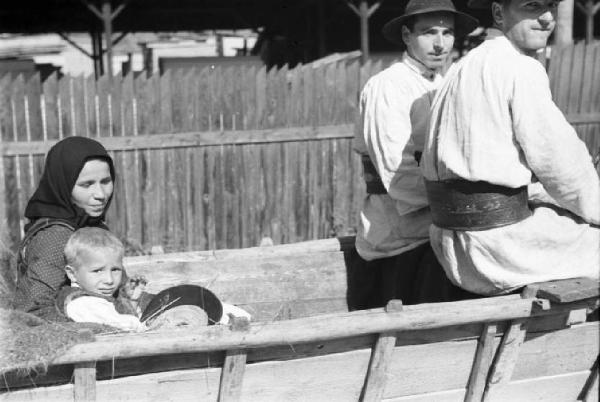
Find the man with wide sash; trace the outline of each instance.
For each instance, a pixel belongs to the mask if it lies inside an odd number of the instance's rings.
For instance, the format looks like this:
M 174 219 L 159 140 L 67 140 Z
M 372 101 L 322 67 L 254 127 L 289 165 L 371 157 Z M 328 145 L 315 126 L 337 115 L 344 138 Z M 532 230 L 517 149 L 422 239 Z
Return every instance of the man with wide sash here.
M 496 295 L 510 292 L 530 283 L 578 277 L 598 278 L 600 269 L 600 181 L 588 150 L 552 100 L 548 77 L 544 68 L 533 56 L 544 47 L 555 25 L 558 0 L 470 0 L 469 5 L 491 9 L 495 29 L 491 29 L 485 42 L 465 56 L 449 70 L 434 99 L 422 162 L 433 222 L 430 233 L 432 247 L 452 282 L 469 291 L 484 295 Z
M 359 105 L 360 119 L 356 127 L 355 148 L 362 156 L 367 194 L 362 207 L 356 242 L 359 262 L 365 275 L 358 285 L 360 295 L 355 303 L 351 303 L 350 308 L 369 308 L 383 305 L 392 298 L 401 299 L 406 304 L 442 300 L 446 298 L 439 289 L 441 281 L 447 281 L 429 246 L 428 229 L 431 221 L 422 174 L 419 165 L 431 101 L 435 90 L 441 81 L 441 72 L 446 67 L 456 36 L 466 35 L 477 27 L 477 20 L 456 10 L 451 0 L 410 0 L 404 14 L 388 22 L 383 29 L 384 37 L 407 50 L 401 60 L 369 79 L 361 93 Z M 433 277 L 419 268 L 424 262 L 436 272 Z M 348 286 L 352 288 L 352 277 Z

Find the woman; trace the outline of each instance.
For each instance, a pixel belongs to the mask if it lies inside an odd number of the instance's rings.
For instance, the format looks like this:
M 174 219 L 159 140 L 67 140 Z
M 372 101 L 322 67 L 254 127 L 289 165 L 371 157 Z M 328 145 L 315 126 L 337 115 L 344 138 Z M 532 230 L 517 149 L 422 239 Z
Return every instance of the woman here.
M 25 236 L 20 245 L 18 257 L 18 273 L 16 299 L 17 308 L 39 315 L 43 315 L 54 310 L 54 301 L 56 293 L 67 280 L 65 271 L 64 248 L 69 237 L 77 229 L 87 226 L 96 226 L 105 228 L 104 217 L 112 198 L 115 175 L 113 163 L 105 148 L 99 142 L 83 137 L 68 137 L 55 144 L 48 153 L 43 174 L 37 189 L 27 204 L 25 215 L 30 221 L 25 227 Z

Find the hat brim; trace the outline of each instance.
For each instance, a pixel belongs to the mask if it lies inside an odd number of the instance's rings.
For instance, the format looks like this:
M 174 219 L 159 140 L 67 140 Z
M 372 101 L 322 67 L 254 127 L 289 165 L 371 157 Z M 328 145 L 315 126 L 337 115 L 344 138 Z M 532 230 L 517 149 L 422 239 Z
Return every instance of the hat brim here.
M 450 9 L 438 9 L 427 10 L 426 8 L 415 13 L 407 14 L 394 18 L 384 25 L 382 32 L 385 38 L 391 42 L 400 45 L 404 45 L 402 38 L 402 28 L 408 19 L 415 16 L 431 13 L 449 12 L 455 16 L 455 36 L 460 38 L 466 36 L 477 28 L 480 22 L 475 18 L 462 12 Z
M 223 307 L 221 302 L 214 293 L 203 287 L 194 285 L 180 285 L 163 290 L 153 297 L 146 307 L 140 319 L 143 322 L 152 316 L 156 315 L 175 307 L 185 305 L 191 305 L 200 307 L 205 311 L 208 317 L 208 326 L 220 321 L 223 313 Z

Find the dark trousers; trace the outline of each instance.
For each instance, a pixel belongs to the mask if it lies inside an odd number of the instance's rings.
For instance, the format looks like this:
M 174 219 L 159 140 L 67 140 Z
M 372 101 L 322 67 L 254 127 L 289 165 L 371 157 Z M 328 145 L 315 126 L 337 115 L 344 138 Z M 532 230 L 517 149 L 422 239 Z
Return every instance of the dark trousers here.
M 404 305 L 462 300 L 483 297 L 457 287 L 450 282 L 432 250 L 428 242 L 411 250 L 396 256 L 369 261 L 362 259 L 354 249 L 346 254 L 346 264 L 348 271 L 348 289 L 347 298 L 349 309 L 353 310 L 375 308 L 385 306 L 390 299 L 401 299 Z

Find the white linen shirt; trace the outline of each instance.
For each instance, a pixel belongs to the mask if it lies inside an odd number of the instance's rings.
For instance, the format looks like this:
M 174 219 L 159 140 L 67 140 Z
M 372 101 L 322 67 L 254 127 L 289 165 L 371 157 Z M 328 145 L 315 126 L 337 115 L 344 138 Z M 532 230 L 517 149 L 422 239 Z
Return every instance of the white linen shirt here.
M 431 101 L 435 89 L 441 81 L 441 76 L 405 54 L 402 60 L 370 78 L 361 93 L 359 107 L 360 119 L 356 127 L 355 148 L 358 153 L 369 156 L 381 178 L 388 194 L 367 194 L 361 210 L 356 243 L 357 252 L 366 260 L 371 260 L 400 254 L 428 241 L 428 228 L 431 222 L 422 174 L 414 155 L 416 151 L 422 152 Z
M 140 322 L 138 317 L 131 315 L 118 313 L 113 303 L 101 297 L 89 296 L 79 296 L 65 305 L 65 314 L 75 322 L 89 322 L 105 324 L 127 331 L 143 331 L 147 329 L 146 325 Z M 71 287 L 79 287 L 77 284 L 73 283 Z
M 460 178 L 472 181 L 484 181 L 513 188 L 529 185 L 531 202 L 546 201 L 555 206 L 537 204 L 531 217 L 515 224 L 483 231 L 454 231 L 431 226 L 430 234 L 432 247 L 450 279 L 456 284 L 472 292 L 488 295 L 505 293 L 528 283 L 577 277 L 597 277 L 600 269 L 600 229 L 589 224 L 600 224 L 600 182 L 586 147 L 552 100 L 547 73 L 538 61 L 519 52 L 504 35 L 496 30 L 496 35 L 472 51 L 449 70 L 433 102 L 431 119 L 421 166 L 427 180 L 442 180 Z

